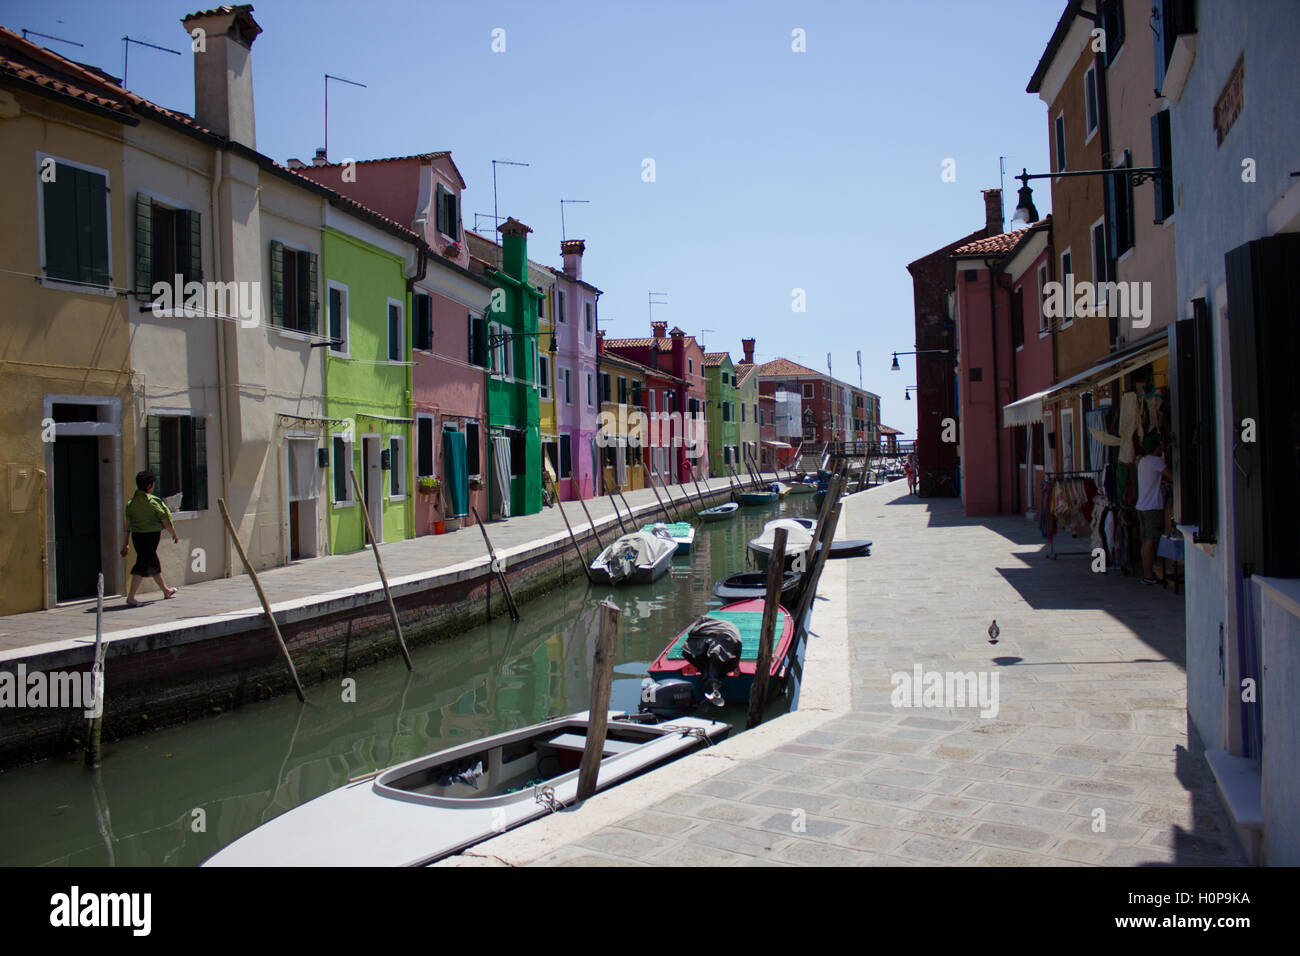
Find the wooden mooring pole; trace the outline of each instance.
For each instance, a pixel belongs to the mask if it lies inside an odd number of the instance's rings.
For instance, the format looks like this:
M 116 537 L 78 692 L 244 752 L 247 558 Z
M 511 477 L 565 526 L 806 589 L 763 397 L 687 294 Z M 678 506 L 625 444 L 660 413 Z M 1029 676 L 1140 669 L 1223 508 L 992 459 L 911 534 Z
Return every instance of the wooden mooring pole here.
M 777 624 L 784 573 L 786 545 L 788 533 L 786 528 L 782 527 L 775 530 L 773 548 L 769 565 L 754 682 L 751 687 L 746 729 L 756 726 L 762 722 L 764 709 L 767 699 L 773 652 L 773 632 Z
M 413 670 L 413 664 L 402 633 L 399 617 L 396 611 L 366 504 L 363 491 L 354 467 L 350 472 L 358 506 L 361 511 L 367 537 L 372 549 L 398 643 L 408 671 Z
M 585 503 L 585 500 L 579 497 L 578 500 L 587 519 L 590 528 L 597 541 L 598 547 L 602 552 L 605 548 L 596 525 Z
M 556 504 L 563 519 L 571 541 L 589 583 L 594 583 L 589 567 L 565 513 L 555 481 L 551 479 L 550 483 L 556 498 Z
M 647 479 L 647 483 L 653 492 L 667 523 L 671 524 L 674 520 L 670 514 L 656 486 L 656 482 L 652 478 L 652 473 L 647 466 L 645 473 Z
M 96 615 L 96 632 L 92 668 L 90 711 L 87 745 L 85 756 L 86 766 L 91 769 L 99 767 L 101 762 L 101 742 L 102 718 L 105 702 L 104 664 L 106 653 L 106 646 L 103 641 L 103 573 L 98 573 L 97 578 Z
M 218 504 L 226 527 L 245 570 L 251 579 L 289 672 L 299 700 L 305 702 L 305 696 L 289 651 L 281 634 L 267 598 L 256 572 L 252 566 L 230 518 L 224 498 L 218 498 Z
M 584 801 L 596 792 L 600 767 L 606 738 L 616 643 L 620 613 L 616 605 L 608 598 L 599 605 L 599 629 L 592 670 L 591 697 L 585 746 L 579 769 L 577 800 Z
M 475 508 L 471 505 L 471 511 L 483 537 L 490 559 L 490 567 L 497 575 L 503 591 L 511 618 L 514 622 L 520 620 L 520 616 L 510 591 L 504 572 L 504 567 L 495 554 L 484 524 L 480 519 Z

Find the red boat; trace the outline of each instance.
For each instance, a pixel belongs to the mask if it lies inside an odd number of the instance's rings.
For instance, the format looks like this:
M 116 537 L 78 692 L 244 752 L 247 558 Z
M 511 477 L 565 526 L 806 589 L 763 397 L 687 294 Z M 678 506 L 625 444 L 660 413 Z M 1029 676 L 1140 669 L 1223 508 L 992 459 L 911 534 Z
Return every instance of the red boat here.
M 738 670 L 722 679 L 723 700 L 728 703 L 747 703 L 755 674 L 764 604 L 763 599 L 752 599 L 727 605 L 718 610 L 709 612 L 705 617 L 729 621 L 736 625 L 741 635 L 742 647 Z M 670 643 L 649 668 L 649 674 L 656 680 L 679 678 L 692 682 L 703 697 L 700 671 L 682 656 L 682 646 L 697 622 L 693 622 Z M 784 677 L 794 631 L 793 616 L 783 607 L 779 607 L 774 634 L 771 673 L 773 680 Z

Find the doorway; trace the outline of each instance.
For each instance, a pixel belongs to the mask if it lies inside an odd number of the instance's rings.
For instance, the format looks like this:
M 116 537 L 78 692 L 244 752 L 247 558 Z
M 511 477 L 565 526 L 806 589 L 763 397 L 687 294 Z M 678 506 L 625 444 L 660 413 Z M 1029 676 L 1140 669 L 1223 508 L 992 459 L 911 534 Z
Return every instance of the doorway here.
M 53 443 L 53 488 L 55 531 L 56 600 L 60 603 L 95 596 L 97 589 L 97 575 L 103 570 L 101 560 L 100 488 L 99 479 L 99 438 L 92 436 L 59 436 Z
M 289 512 L 289 533 L 290 561 L 314 557 L 318 554 L 317 509 L 319 465 L 316 436 L 306 437 L 290 437 L 286 442 Z
M 381 436 L 375 435 L 363 436 L 363 493 L 366 507 L 377 544 L 384 541 L 383 527 L 382 498 L 383 488 Z M 368 536 L 365 543 L 369 543 Z

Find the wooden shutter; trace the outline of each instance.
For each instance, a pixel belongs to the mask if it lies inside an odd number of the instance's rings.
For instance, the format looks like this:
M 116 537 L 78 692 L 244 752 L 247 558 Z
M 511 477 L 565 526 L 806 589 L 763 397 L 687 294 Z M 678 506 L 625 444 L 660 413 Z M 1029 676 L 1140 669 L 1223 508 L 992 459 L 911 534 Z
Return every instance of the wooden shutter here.
M 414 296 L 415 312 L 413 348 L 424 350 L 432 349 L 433 332 L 432 327 L 432 299 L 428 295 L 418 293 Z
M 455 240 L 459 242 L 459 222 L 458 195 L 449 192 L 445 192 L 445 202 L 447 223 L 446 234 Z
M 284 248 L 283 244 L 277 241 L 271 241 L 270 247 L 271 311 L 272 324 L 283 327 L 285 323 L 285 297 Z
M 447 192 L 441 183 L 436 183 L 435 224 L 440 233 L 449 234 L 446 225 L 446 216 L 447 204 L 446 202 Z
M 153 228 L 152 199 L 144 193 L 137 193 L 136 208 L 135 291 L 139 295 L 152 297 L 153 275 Z
M 1173 202 L 1174 195 L 1171 166 L 1171 131 L 1168 110 L 1162 110 L 1153 116 L 1151 122 L 1153 166 L 1165 168 L 1168 173 L 1153 183 L 1155 208 L 1154 222 L 1161 223 L 1174 213 Z
M 297 256 L 299 280 L 297 299 L 298 303 L 298 330 L 313 334 L 316 329 L 316 318 L 318 306 L 317 273 L 317 254 L 301 251 Z
M 146 419 L 146 468 L 158 478 L 159 484 L 161 481 L 161 425 L 160 416 L 150 414 Z
M 191 454 L 190 493 L 190 510 L 199 511 L 206 510 L 208 506 L 207 498 L 206 439 L 206 419 L 199 417 L 188 418 L 190 436 Z
M 109 285 L 108 259 L 107 182 L 103 176 L 86 170 L 77 169 L 77 196 L 79 236 L 79 281 L 99 285 Z
M 180 232 L 184 240 L 184 257 L 178 255 L 178 266 L 184 270 L 186 281 L 202 282 L 202 268 L 201 215 L 198 211 L 188 210 L 179 214 L 185 218 Z

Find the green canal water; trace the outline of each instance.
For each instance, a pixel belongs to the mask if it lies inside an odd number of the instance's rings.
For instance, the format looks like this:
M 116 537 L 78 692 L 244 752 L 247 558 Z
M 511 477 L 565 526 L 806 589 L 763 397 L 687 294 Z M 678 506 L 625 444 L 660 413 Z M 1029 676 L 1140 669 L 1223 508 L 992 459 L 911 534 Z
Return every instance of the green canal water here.
M 103 769 L 91 774 L 78 758 L 54 759 L 0 774 L 0 865 L 195 865 L 254 827 L 357 776 L 457 744 L 588 708 L 597 602 L 610 596 L 622 611 L 611 707 L 636 711 L 645 670 L 669 641 L 698 615 L 721 604 L 711 593 L 715 581 L 745 568 L 746 543 L 774 516 L 816 515 L 814 495 L 786 499 L 779 508 L 743 509 L 730 521 L 699 525 L 693 554 L 675 559 L 672 571 L 652 585 L 590 588 L 584 579 L 523 605 L 518 624 L 504 618 L 413 651 L 414 672 L 407 672 L 399 656 L 355 672 L 355 702 L 346 702 L 341 684 L 310 685 L 305 706 L 291 694 L 188 724 L 105 745 Z M 743 728 L 743 707 L 727 707 L 712 714 Z M 771 704 L 774 714 L 787 708 L 783 698 Z

